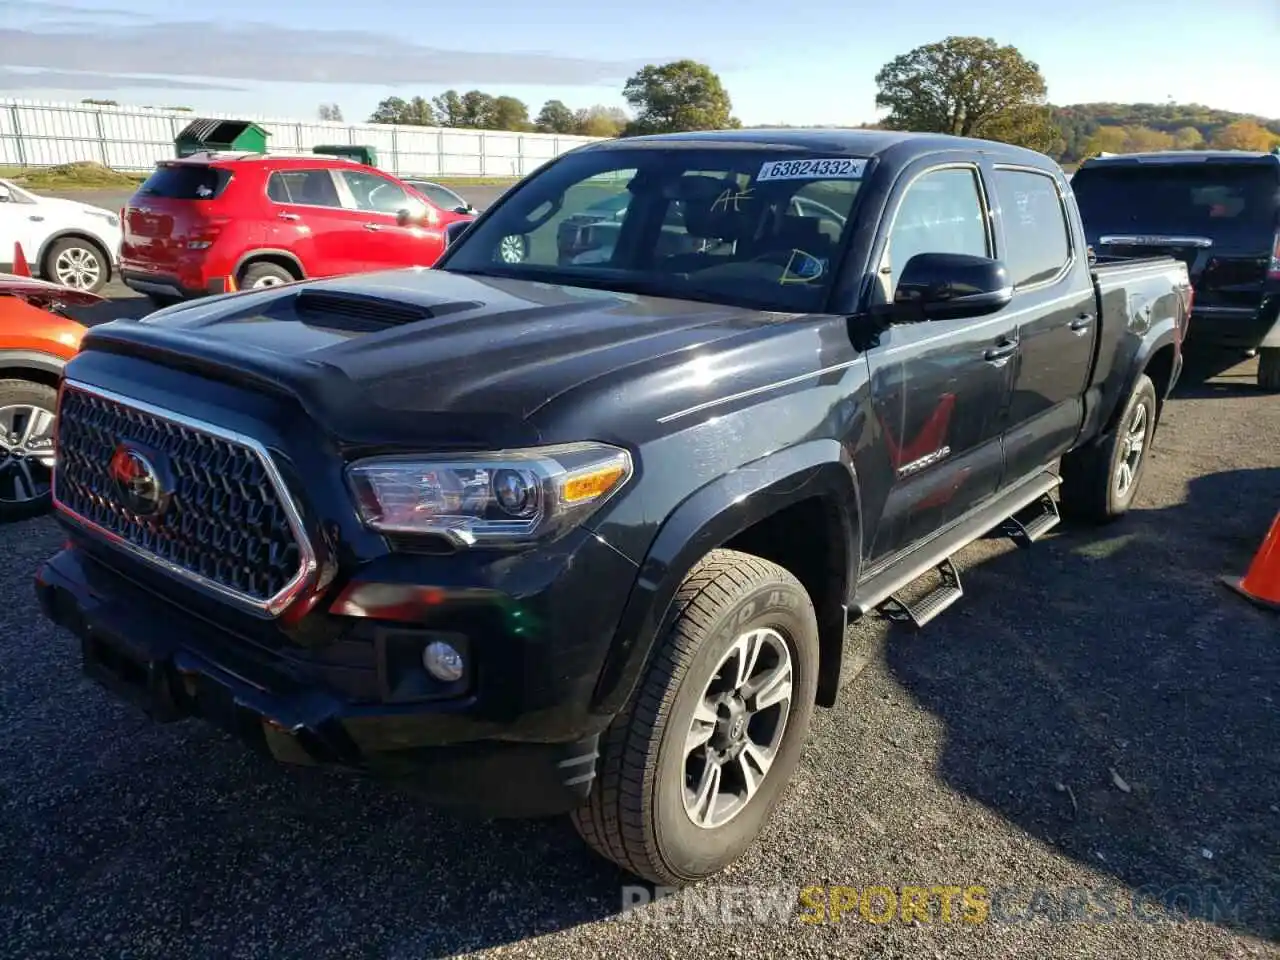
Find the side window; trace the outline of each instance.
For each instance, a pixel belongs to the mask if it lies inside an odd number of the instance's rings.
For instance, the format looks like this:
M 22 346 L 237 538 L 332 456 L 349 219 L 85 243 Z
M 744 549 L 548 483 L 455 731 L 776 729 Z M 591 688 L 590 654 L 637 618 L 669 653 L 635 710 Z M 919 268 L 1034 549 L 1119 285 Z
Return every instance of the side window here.
M 357 209 L 364 211 L 381 213 L 393 215 L 413 205 L 404 189 L 392 181 L 379 176 L 361 171 L 349 171 L 343 170 L 340 174 L 354 197 Z
M 911 258 L 920 253 L 956 253 L 980 256 L 992 256 L 977 173 L 974 168 L 944 168 L 924 174 L 909 186 L 901 201 L 890 233 L 886 252 L 887 264 L 882 264 L 881 275 L 888 275 L 887 299 L 892 298 L 902 271 Z
M 994 176 L 994 188 L 1001 212 L 1006 247 L 1004 259 L 1015 287 L 1030 285 L 1053 278 L 1068 262 L 1071 252 L 1069 227 L 1055 180 L 1048 175 L 1020 170 L 996 169 Z
M 273 202 L 278 203 L 340 208 L 342 204 L 330 173 L 327 169 L 313 170 L 294 170 L 273 172 L 268 179 L 267 196 Z

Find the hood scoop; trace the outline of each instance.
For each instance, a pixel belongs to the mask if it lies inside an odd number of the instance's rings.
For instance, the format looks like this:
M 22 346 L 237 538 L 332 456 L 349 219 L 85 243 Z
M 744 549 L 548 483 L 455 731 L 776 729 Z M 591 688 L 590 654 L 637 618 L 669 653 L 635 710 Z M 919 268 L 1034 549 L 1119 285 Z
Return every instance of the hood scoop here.
M 479 301 L 446 301 L 431 305 L 411 304 L 374 295 L 340 291 L 311 289 L 300 292 L 294 300 L 293 309 L 298 319 L 307 325 L 352 332 L 374 332 L 482 307 Z

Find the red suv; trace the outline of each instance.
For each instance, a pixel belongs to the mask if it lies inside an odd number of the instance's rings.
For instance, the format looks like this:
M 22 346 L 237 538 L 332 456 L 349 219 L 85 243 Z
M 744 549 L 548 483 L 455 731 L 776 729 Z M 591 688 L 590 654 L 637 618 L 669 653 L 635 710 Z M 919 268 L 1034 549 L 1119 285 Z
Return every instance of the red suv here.
M 434 264 L 446 246 L 446 226 L 474 216 L 440 209 L 415 189 L 383 171 L 356 162 L 332 157 L 205 154 L 161 162 L 122 209 L 123 233 L 119 274 L 126 285 L 160 303 L 224 292 L 231 277 L 239 289 L 268 286 L 307 278 Z

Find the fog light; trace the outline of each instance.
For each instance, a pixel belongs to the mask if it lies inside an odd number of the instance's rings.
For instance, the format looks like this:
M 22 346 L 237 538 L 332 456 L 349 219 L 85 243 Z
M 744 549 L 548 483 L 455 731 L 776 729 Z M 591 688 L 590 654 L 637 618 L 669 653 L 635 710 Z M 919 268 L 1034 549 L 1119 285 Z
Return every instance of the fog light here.
M 433 641 L 424 648 L 422 659 L 425 669 L 434 677 L 443 682 L 454 682 L 462 678 L 464 665 L 462 655 L 451 645 L 442 641 Z

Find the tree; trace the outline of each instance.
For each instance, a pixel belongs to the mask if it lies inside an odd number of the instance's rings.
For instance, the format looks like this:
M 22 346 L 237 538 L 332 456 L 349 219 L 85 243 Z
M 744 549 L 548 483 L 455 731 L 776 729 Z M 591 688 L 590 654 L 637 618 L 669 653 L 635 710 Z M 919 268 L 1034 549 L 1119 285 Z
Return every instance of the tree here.
M 510 96 L 499 96 L 492 100 L 490 113 L 487 124 L 489 129 L 508 131 L 523 131 L 531 129 L 527 105 L 520 99 Z
M 613 138 L 620 136 L 630 122 L 625 112 L 621 108 L 597 105 L 578 110 L 574 117 L 573 133 L 583 136 Z
M 576 119 L 573 111 L 560 100 L 549 100 L 543 106 L 535 122 L 536 129 L 543 132 L 562 134 L 571 134 L 575 132 L 576 126 Z
M 421 126 L 435 126 L 437 121 L 434 110 L 431 103 L 421 96 L 417 96 L 408 101 L 398 97 L 389 97 L 380 102 L 368 121 L 372 123 L 380 123 Z
M 471 90 L 461 96 L 461 119 L 458 125 L 463 127 L 481 129 L 491 127 L 494 108 L 494 97 L 480 90 Z
M 1133 126 L 1124 128 L 1126 139 L 1125 152 L 1148 152 L 1172 150 L 1174 146 L 1174 138 L 1171 134 L 1141 126 Z
M 686 59 L 660 65 L 647 65 L 628 80 L 623 91 L 624 98 L 637 113 L 637 117 L 627 125 L 625 133 L 631 135 L 637 134 L 719 129 L 740 126 L 740 122 L 732 116 L 731 100 L 718 75 L 705 64 Z
M 1213 146 L 1219 149 L 1267 152 L 1271 150 L 1280 142 L 1280 139 L 1254 120 L 1242 119 L 1229 124 L 1219 130 L 1213 140 Z
M 1047 152 L 1056 148 L 1062 138 L 1054 126 L 1046 100 L 1047 87 L 1037 64 L 1027 59 L 1014 46 L 1000 46 L 991 38 L 951 36 L 942 41 L 918 47 L 889 61 L 876 75 L 876 106 L 891 111 L 884 122 L 887 128 L 996 139 Z
M 1205 138 L 1198 128 L 1190 126 L 1178 128 L 1173 134 L 1173 148 L 1179 150 L 1193 150 L 1202 148 L 1205 144 Z
M 1080 159 L 1086 159 L 1104 153 L 1122 153 L 1126 151 L 1127 145 L 1127 136 L 1124 128 L 1116 126 L 1102 126 L 1087 140 L 1080 154 Z
M 343 122 L 343 115 L 341 109 L 336 103 L 321 103 L 318 108 L 318 117 L 321 121 L 336 122 Z
M 464 110 L 461 97 L 456 90 L 451 89 L 433 98 L 432 102 L 441 126 L 450 127 L 463 126 Z

